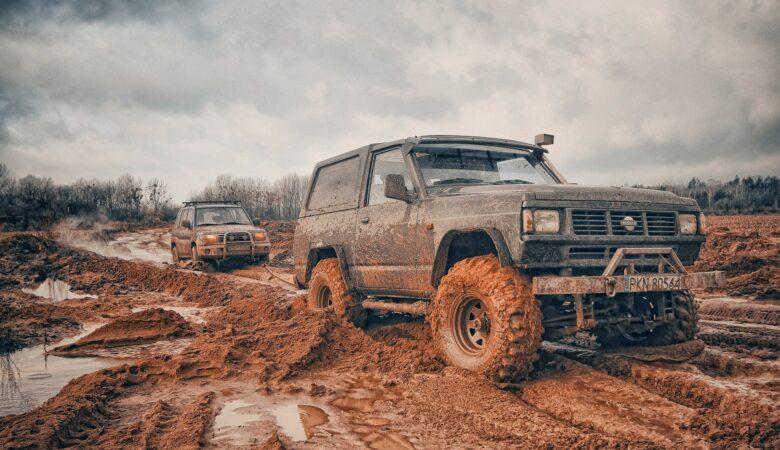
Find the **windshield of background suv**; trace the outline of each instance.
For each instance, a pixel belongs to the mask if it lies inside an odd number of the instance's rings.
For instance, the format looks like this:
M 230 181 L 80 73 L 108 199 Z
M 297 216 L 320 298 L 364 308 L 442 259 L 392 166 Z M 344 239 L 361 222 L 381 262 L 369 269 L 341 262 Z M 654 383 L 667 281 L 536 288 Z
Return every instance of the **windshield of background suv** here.
M 243 208 L 237 207 L 197 207 L 196 212 L 195 225 L 200 226 L 233 224 L 248 225 L 252 224 L 250 220 Z
M 474 145 L 450 144 L 416 146 L 411 153 L 422 173 L 426 187 L 435 187 L 460 184 L 557 184 L 556 180 L 540 162 L 526 151 Z

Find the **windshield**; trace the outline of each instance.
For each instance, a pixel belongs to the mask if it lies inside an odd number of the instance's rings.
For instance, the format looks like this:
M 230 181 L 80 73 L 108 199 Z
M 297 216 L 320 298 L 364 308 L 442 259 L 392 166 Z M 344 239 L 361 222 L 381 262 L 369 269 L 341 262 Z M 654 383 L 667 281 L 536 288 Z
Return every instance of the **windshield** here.
M 557 184 L 556 180 L 540 162 L 526 151 L 474 145 L 449 144 L 443 145 L 416 146 L 412 153 L 417 165 L 422 173 L 426 187 L 433 187 L 460 184 Z
M 201 226 L 234 224 L 247 225 L 252 224 L 242 207 L 200 207 L 196 209 L 195 225 Z

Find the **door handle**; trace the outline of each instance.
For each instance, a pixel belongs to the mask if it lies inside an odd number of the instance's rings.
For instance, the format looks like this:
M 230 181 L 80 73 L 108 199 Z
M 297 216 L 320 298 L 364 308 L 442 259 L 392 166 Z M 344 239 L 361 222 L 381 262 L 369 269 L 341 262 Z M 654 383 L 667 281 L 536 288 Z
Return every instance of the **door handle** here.
M 369 223 L 369 217 L 364 217 L 360 219 L 361 223 L 365 224 Z

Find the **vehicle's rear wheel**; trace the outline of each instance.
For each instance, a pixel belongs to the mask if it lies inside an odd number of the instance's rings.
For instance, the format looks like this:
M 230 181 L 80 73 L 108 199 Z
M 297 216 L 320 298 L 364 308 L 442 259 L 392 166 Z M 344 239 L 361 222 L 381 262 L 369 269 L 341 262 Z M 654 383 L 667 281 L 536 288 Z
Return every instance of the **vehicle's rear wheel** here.
M 688 290 L 674 294 L 672 301 L 674 309 L 674 320 L 656 327 L 653 331 L 645 333 L 636 333 L 626 332 L 620 329 L 615 325 L 597 327 L 594 331 L 598 341 L 603 347 L 614 347 L 624 345 L 648 345 L 655 346 L 675 344 L 692 340 L 698 330 L 698 313 L 693 296 Z
M 441 281 L 429 319 L 431 323 L 433 335 L 448 362 L 455 366 L 482 373 L 498 383 L 511 383 L 521 380 L 529 373 L 538 356 L 537 352 L 543 330 L 539 303 L 532 293 L 530 280 L 511 267 L 503 267 L 494 255 L 471 257 L 455 264 Z
M 343 278 L 340 266 L 337 257 L 320 260 L 313 270 L 309 286 L 309 290 L 307 298 L 307 307 L 311 309 L 332 309 L 338 316 L 345 317 L 358 327 L 363 326 L 366 321 L 366 312 L 355 297 L 349 290 Z

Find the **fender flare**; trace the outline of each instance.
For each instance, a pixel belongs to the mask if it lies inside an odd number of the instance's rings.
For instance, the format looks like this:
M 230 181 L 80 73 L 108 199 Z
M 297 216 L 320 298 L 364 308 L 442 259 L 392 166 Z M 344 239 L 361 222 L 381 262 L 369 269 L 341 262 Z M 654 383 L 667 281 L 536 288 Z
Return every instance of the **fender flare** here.
M 336 254 L 342 273 L 345 282 L 348 288 L 352 289 L 354 286 L 354 281 L 351 276 L 345 255 L 344 249 L 340 246 L 325 246 L 321 247 L 310 248 L 307 255 L 307 262 L 306 271 L 304 279 L 306 284 L 310 281 L 312 272 L 319 259 L 317 256 L 318 252 L 325 250 L 331 250 Z
M 437 249 L 431 276 L 431 283 L 434 288 L 437 288 L 441 279 L 446 273 L 446 266 L 451 244 L 455 237 L 461 234 L 480 232 L 485 232 L 492 241 L 497 252 L 497 256 L 502 266 L 512 266 L 512 261 L 511 254 L 502 233 L 498 229 L 492 228 L 475 228 L 473 229 L 460 229 L 448 231 L 441 240 Z

